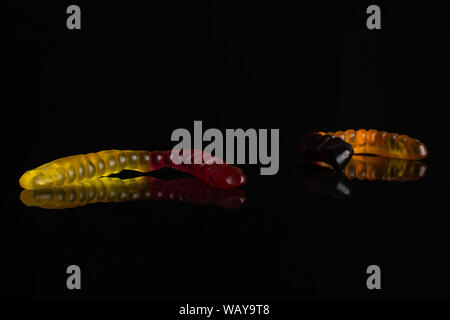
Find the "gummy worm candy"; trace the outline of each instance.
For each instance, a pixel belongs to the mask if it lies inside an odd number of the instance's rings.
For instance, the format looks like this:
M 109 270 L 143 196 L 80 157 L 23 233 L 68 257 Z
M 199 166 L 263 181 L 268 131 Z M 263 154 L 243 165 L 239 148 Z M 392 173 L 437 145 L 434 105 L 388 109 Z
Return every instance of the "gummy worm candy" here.
M 324 133 L 326 132 L 317 132 L 322 135 L 329 135 L 340 138 L 344 141 L 348 143 L 353 147 L 355 154 L 372 154 L 380 156 L 402 159 L 414 160 L 418 160 L 426 158 L 428 154 L 428 151 L 424 144 L 418 140 L 405 135 L 400 135 L 396 133 L 389 133 L 385 131 L 379 131 L 372 129 L 369 130 L 362 129 L 358 130 L 350 130 Z
M 323 163 L 317 163 L 320 165 L 314 166 L 312 165 L 302 166 L 299 172 L 300 177 L 307 189 L 312 192 L 343 199 L 349 197 L 352 192 L 351 184 L 348 178 L 340 171 L 330 170 L 330 168 L 333 169 L 330 165 Z
M 330 165 L 337 170 L 341 170 L 348 162 L 354 153 L 351 145 L 341 140 L 330 135 L 323 135 L 315 133 L 310 133 L 302 136 L 300 143 L 300 154 L 303 159 L 312 162 L 318 161 L 326 163 Z
M 100 202 L 105 203 L 144 200 L 150 199 L 157 200 L 164 200 L 193 203 L 202 205 L 219 206 L 226 209 L 235 209 L 241 206 L 246 200 L 245 195 L 240 188 L 226 190 L 213 188 L 208 184 L 193 178 L 180 178 L 169 181 L 162 180 L 152 177 L 146 176 L 142 176 L 137 178 L 125 179 L 105 177 L 94 179 L 88 179 L 54 188 L 35 190 L 22 190 L 20 197 L 21 201 L 28 206 L 35 206 L 47 209 L 59 209 L 72 208 Z
M 154 151 L 114 150 L 108 150 L 95 153 L 76 155 L 58 159 L 26 172 L 22 176 L 19 181 L 20 185 L 25 189 L 33 190 L 50 188 L 81 181 L 85 179 L 93 179 L 117 173 L 123 170 L 133 170 L 141 172 L 147 172 L 167 167 L 188 173 L 216 188 L 227 189 L 241 186 L 246 183 L 246 177 L 240 169 L 225 163 L 220 159 L 198 150 L 190 150 L 185 154 L 183 150 L 177 151 Z

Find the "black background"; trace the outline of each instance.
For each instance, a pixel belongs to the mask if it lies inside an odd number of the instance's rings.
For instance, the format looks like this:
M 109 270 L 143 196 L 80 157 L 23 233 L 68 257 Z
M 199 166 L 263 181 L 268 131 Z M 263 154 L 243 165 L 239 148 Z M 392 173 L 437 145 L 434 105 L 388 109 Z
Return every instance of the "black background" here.
M 1 129 L 3 137 L 0 232 L 1 262 L 0 266 L 1 298 L 110 299 L 253 299 L 257 301 L 317 299 L 362 299 L 449 298 L 450 283 L 448 253 L 450 222 L 448 212 L 448 137 L 449 7 L 427 1 L 344 3 L 340 2 L 300 3 L 224 1 L 152 1 L 145 5 L 128 2 L 76 2 L 82 10 L 82 30 L 66 29 L 67 2 L 16 2 L 6 9 L 6 86 Z M 280 170 L 276 176 L 259 176 L 259 165 L 242 166 L 249 180 L 244 189 L 248 201 L 236 211 L 172 202 L 146 201 L 89 205 L 74 209 L 50 211 L 21 204 L 18 179 L 24 171 L 63 156 L 112 149 L 168 150 L 175 144 L 169 140 L 174 128 L 193 128 L 193 120 L 202 120 L 204 128 L 280 128 Z M 407 134 L 424 142 L 430 151 L 427 176 L 418 182 L 401 183 L 354 181 L 352 198 L 340 200 L 307 191 L 299 177 L 296 149 L 300 134 L 314 130 L 334 131 L 348 129 L 371 128 Z M 382 291 L 369 291 L 366 286 L 366 268 L 375 263 L 382 269 Z M 73 263 L 82 268 L 82 291 L 66 289 L 66 268 Z M 366 29 L 366 7 L 377 3 L 382 9 L 382 30 Z M 176 177 L 169 170 L 162 177 Z

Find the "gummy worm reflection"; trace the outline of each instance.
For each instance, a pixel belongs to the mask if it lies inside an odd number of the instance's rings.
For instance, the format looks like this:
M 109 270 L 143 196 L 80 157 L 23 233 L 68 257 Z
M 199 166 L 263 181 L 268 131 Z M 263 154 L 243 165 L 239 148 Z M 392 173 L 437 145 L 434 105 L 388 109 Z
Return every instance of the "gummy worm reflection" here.
M 20 177 L 19 182 L 24 189 L 33 190 L 53 188 L 76 182 L 80 182 L 89 179 L 96 179 L 100 177 L 121 172 L 123 170 L 130 170 L 142 172 L 148 172 L 166 167 L 190 174 L 198 179 L 207 183 L 214 187 L 222 189 L 229 189 L 242 186 L 246 183 L 246 176 L 239 168 L 226 163 L 221 159 L 200 150 L 191 150 L 154 151 L 132 150 L 106 150 L 94 153 L 75 155 L 57 159 L 26 172 Z
M 87 179 L 82 181 L 53 188 L 34 190 L 23 190 L 20 195 L 21 201 L 27 206 L 34 206 L 49 209 L 59 209 L 72 208 L 100 202 L 106 203 L 111 202 L 121 202 L 153 199 L 156 200 L 168 200 L 172 201 L 193 203 L 201 205 L 214 206 L 218 206 L 227 209 L 236 209 L 246 202 L 246 198 L 244 192 L 240 189 L 219 189 L 211 187 L 210 185 L 195 178 L 182 178 L 166 181 L 157 178 L 146 176 L 142 176 L 137 178 L 125 179 L 104 177 L 96 179 Z
M 358 180 L 400 182 L 416 181 L 422 179 L 425 175 L 428 168 L 427 164 L 420 161 L 400 159 L 361 155 L 354 155 L 347 165 L 342 171 L 334 171 L 330 165 L 322 162 L 316 162 L 317 166 L 311 166 L 303 167 L 300 171 L 300 176 L 307 188 L 311 191 L 328 195 L 338 198 L 344 198 L 351 195 L 351 187 L 350 180 L 356 179 Z

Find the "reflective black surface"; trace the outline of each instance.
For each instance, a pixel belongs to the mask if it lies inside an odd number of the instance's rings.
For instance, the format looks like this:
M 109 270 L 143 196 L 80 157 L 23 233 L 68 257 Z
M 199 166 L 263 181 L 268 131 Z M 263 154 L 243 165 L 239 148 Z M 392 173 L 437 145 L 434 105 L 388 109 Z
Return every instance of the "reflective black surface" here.
M 246 187 L 247 203 L 232 211 L 216 207 L 156 200 L 116 203 L 99 203 L 71 209 L 53 210 L 25 206 L 19 201 L 19 188 L 3 190 L 2 243 L 5 261 L 2 267 L 9 276 L 2 290 L 7 297 L 91 298 L 296 298 L 445 297 L 447 260 L 445 254 L 448 244 L 448 214 L 438 207 L 448 191 L 438 188 L 440 175 L 432 170 L 421 180 L 411 182 L 351 181 L 351 196 L 341 199 L 307 190 L 297 169 L 290 172 L 286 168 L 276 177 L 251 176 Z M 79 264 L 83 271 L 83 289 L 78 293 L 65 289 L 65 268 L 71 264 Z M 369 292 L 365 286 L 365 267 L 377 263 L 383 270 L 381 293 Z

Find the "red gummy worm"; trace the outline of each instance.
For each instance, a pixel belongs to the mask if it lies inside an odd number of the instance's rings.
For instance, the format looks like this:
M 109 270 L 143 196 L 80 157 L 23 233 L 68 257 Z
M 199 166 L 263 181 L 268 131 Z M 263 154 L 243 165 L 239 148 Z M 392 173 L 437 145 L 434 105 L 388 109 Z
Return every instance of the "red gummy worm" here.
M 236 209 L 243 205 L 246 201 L 245 193 L 239 188 L 229 189 L 221 189 L 215 188 L 208 184 L 193 177 L 185 177 L 167 181 L 149 176 L 142 176 L 140 177 L 123 180 L 119 178 L 102 177 L 95 179 L 85 179 L 79 182 L 46 189 L 32 190 L 23 190 L 20 196 L 20 200 L 27 206 L 35 206 L 47 209 L 59 209 L 72 208 L 94 203 L 122 202 L 126 201 L 147 200 L 162 200 L 191 203 L 210 206 L 218 206 L 227 209 Z
M 150 153 L 150 164 L 153 170 L 157 170 L 166 167 L 172 168 L 190 174 L 214 187 L 222 189 L 227 189 L 239 187 L 246 183 L 246 177 L 241 169 L 226 163 L 220 159 L 200 150 L 189 150 L 190 154 L 185 154 L 183 150 L 173 150 L 171 151 L 154 151 Z

